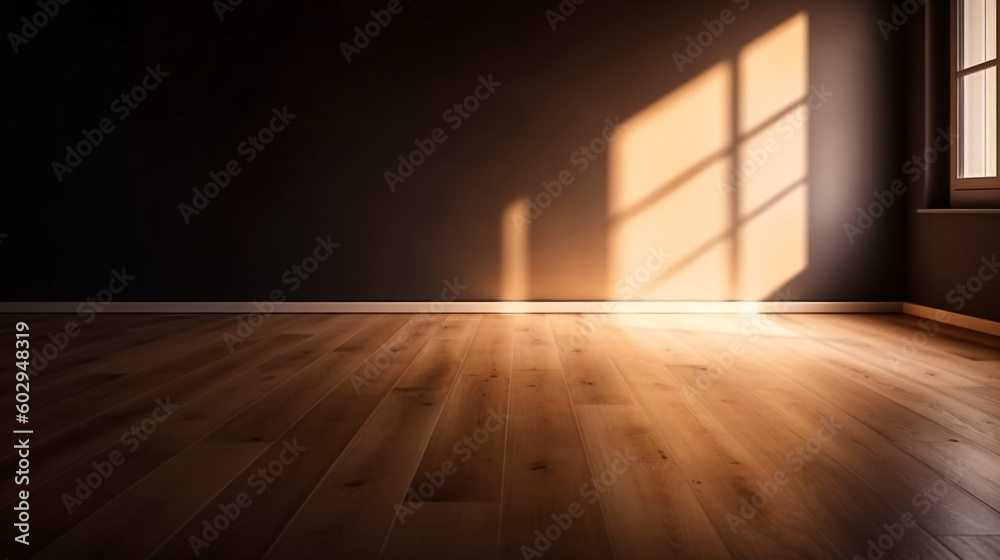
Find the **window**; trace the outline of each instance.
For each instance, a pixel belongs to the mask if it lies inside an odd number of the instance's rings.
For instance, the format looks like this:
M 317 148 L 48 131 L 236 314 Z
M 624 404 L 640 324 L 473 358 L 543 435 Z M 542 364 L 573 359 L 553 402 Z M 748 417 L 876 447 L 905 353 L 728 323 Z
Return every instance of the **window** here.
M 951 154 L 951 207 L 956 208 L 998 207 L 1000 203 L 1000 179 L 997 174 L 998 158 L 997 129 L 998 106 L 997 89 L 997 21 L 996 0 L 952 0 L 952 93 L 951 114 L 952 131 L 957 134 L 957 142 Z

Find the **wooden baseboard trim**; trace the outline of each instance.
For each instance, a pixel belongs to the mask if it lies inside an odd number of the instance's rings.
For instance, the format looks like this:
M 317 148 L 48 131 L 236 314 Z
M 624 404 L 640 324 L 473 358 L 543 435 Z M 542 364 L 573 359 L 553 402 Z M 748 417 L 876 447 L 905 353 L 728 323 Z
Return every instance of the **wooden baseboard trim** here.
M 288 302 L 275 304 L 273 310 L 261 303 L 247 302 L 112 302 L 105 305 L 101 312 L 106 313 L 251 313 L 261 311 L 283 313 L 520 313 L 643 313 L 700 314 L 779 313 L 901 313 L 903 304 L 896 302 L 804 302 L 666 301 L 500 302 Z M 80 303 L 60 302 L 0 302 L 0 313 L 77 313 Z
M 993 321 L 972 316 L 941 310 L 934 308 L 911 303 L 903 303 L 903 313 L 914 316 L 937 321 L 995 336 L 1000 336 L 1000 322 Z

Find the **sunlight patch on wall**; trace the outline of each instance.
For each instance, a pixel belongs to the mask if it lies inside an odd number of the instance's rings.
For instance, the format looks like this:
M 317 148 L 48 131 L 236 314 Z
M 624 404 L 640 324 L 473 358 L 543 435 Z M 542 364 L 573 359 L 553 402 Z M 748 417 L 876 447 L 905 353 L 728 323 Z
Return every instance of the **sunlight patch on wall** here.
M 674 257 L 661 273 L 640 288 L 635 300 L 762 300 L 773 294 L 808 266 L 808 69 L 808 17 L 801 12 L 742 48 L 733 61 L 720 62 L 628 120 L 609 157 L 609 298 L 615 297 L 611 286 L 640 266 L 651 247 L 662 247 Z
M 738 94 L 741 142 L 739 148 L 738 165 L 751 171 L 733 194 L 737 200 L 737 280 L 735 300 L 761 300 L 774 293 L 808 265 L 808 130 L 809 108 L 804 101 L 809 94 L 808 49 L 808 17 L 801 12 L 742 49 L 738 58 L 739 78 Z
M 519 198 L 506 206 L 501 216 L 501 283 L 500 287 L 501 301 L 521 301 L 529 299 L 530 222 L 527 218 L 527 206 L 526 199 Z
M 744 134 L 770 119 L 787 111 L 808 92 L 808 16 L 804 13 L 800 13 L 774 28 L 742 49 L 738 57 L 739 79 L 739 133 Z
M 688 268 L 653 287 L 650 281 L 638 292 L 642 299 L 659 299 L 658 294 L 673 294 L 673 299 L 700 298 L 717 293 L 727 283 L 728 251 L 722 241 L 718 247 L 703 247 L 705 241 L 724 234 L 728 226 L 728 212 L 716 190 L 716 185 L 726 179 L 731 164 L 732 104 L 732 67 L 727 63 L 720 63 L 692 80 L 670 95 L 628 120 L 609 157 L 609 297 L 614 298 L 613 286 L 622 278 L 643 265 L 651 247 L 663 246 L 676 257 L 691 255 L 696 256 Z

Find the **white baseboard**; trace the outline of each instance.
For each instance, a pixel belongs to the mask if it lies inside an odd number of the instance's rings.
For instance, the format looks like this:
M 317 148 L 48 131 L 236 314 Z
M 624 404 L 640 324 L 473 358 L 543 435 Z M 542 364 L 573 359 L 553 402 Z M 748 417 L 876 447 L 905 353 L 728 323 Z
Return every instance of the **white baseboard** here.
M 792 302 L 680 301 L 488 302 L 457 302 L 293 302 L 277 303 L 273 312 L 284 313 L 564 313 L 572 314 L 615 313 L 716 314 L 766 313 L 901 313 L 940 321 L 943 313 L 947 313 L 947 323 L 960 327 L 1000 337 L 1000 322 L 940 310 L 912 303 L 892 302 Z M 253 302 L 112 302 L 104 305 L 103 313 L 251 313 L 259 311 Z M 80 304 L 76 302 L 0 302 L 0 313 L 11 314 L 62 313 L 75 315 Z
M 998 322 L 953 312 L 949 312 L 921 305 L 910 303 L 903 303 L 903 313 L 914 316 L 937 321 L 995 336 L 1000 336 L 1000 322 Z
M 573 313 L 655 313 L 688 314 L 793 313 L 903 313 L 903 304 L 898 302 L 804 302 L 674 301 L 607 301 L 519 302 L 515 301 L 493 302 L 287 302 L 275 304 L 273 311 L 283 313 Z M 254 302 L 112 302 L 105 305 L 102 313 L 251 313 L 259 310 Z M 0 302 L 0 313 L 76 313 L 80 303 L 62 302 Z

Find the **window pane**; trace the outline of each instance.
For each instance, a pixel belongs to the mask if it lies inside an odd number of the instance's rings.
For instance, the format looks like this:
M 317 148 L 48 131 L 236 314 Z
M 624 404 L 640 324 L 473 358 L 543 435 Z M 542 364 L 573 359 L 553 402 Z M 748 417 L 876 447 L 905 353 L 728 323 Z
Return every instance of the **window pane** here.
M 960 132 L 961 138 L 959 175 L 966 178 L 985 177 L 996 177 L 996 171 L 997 91 L 996 67 L 992 67 L 961 78 L 961 105 Z
M 962 0 L 962 39 L 961 68 L 967 68 L 996 58 L 996 0 Z

